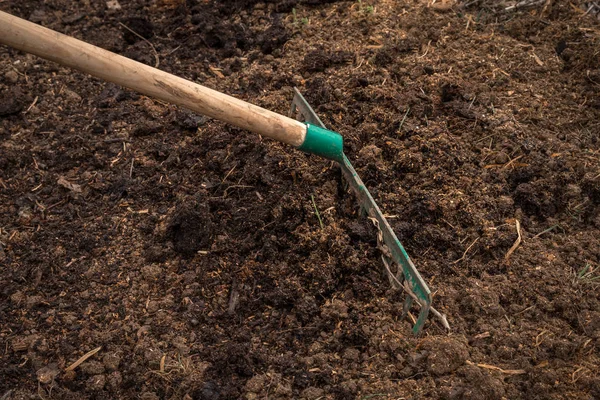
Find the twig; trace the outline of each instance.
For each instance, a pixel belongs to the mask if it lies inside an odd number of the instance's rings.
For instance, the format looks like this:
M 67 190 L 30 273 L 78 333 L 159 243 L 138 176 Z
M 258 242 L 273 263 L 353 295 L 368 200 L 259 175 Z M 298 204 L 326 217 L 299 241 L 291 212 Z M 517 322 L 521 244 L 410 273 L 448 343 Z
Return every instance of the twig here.
M 517 240 L 514 243 L 505 256 L 505 259 L 508 259 L 513 252 L 517 249 L 520 244 L 522 239 L 520 226 L 520 222 L 516 219 L 515 218 L 515 223 L 518 236 Z
M 311 195 L 312 203 L 315 210 L 315 213 L 317 217 L 320 224 L 321 229 L 324 229 L 324 226 L 318 209 L 315 202 L 314 197 L 311 193 Z
M 37 95 L 31 104 L 24 113 L 25 114 L 27 114 L 34 106 L 37 102 L 39 97 Z
M 454 264 L 455 264 L 465 259 L 468 252 L 480 238 L 481 237 L 478 237 L 470 244 L 463 254 L 462 257 L 451 263 Z
M 507 168 L 513 163 L 523 157 L 523 155 L 519 156 L 511 160 L 507 163 L 501 168 L 503 170 Z
M 549 232 L 558 227 L 559 227 L 559 224 L 556 224 L 545 230 L 537 234 L 533 237 L 533 239 L 537 238 L 544 234 Z
M 424 58 L 428 53 L 430 48 L 431 42 L 431 41 L 430 39 L 427 45 L 426 49 L 423 55 L 417 57 L 417 58 L 421 59 L 419 58 Z
M 90 351 L 84 355 L 68 367 L 67 367 L 65 371 L 71 371 L 78 367 L 78 366 L 84 362 L 89 358 L 101 350 L 102 346 L 101 346 Z
M 473 105 L 475 100 L 476 100 L 477 97 L 476 94 L 473 98 L 473 99 L 469 105 L 467 110 L 470 110 Z
M 514 5 L 506 7 L 503 11 L 509 11 L 530 7 L 534 7 L 543 3 L 547 0 L 529 1 L 525 0 L 527 1 L 522 1 Z
M 541 14 L 545 16 L 548 10 L 551 8 L 553 0 L 545 0 L 545 3 L 543 8 Z
M 521 369 L 517 370 L 506 370 L 499 367 L 487 364 L 477 363 L 477 364 L 467 360 L 467 364 L 474 365 L 479 366 L 477 367 L 493 370 L 498 371 L 504 374 L 511 375 L 516 375 L 525 374 L 526 372 L 527 371 Z
M 599 6 L 595 3 L 593 3 L 589 6 L 588 10 L 581 16 L 583 17 L 590 13 L 593 9 L 597 8 Z
M 398 131 L 400 131 L 410 111 L 410 107 L 408 107 L 408 108 L 402 119 L 400 124 L 398 128 Z
M 147 39 L 142 36 L 125 25 L 123 23 L 119 22 L 119 24 L 130 32 L 138 37 L 142 40 L 149 44 L 153 51 L 155 58 L 155 68 L 158 68 L 160 64 L 159 56 L 157 51 L 153 44 Z
M 135 158 L 132 158 L 131 163 L 129 174 L 129 177 L 131 180 L 133 171 L 134 163 Z

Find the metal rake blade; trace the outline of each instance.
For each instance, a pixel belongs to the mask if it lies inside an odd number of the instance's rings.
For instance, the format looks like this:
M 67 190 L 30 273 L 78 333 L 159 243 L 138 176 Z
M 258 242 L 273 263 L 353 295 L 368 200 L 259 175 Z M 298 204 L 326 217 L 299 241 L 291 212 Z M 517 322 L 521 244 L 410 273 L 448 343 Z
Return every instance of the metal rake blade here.
M 363 211 L 367 214 L 378 230 L 378 246 L 382 253 L 382 260 L 384 264 L 386 273 L 392 286 L 398 289 L 403 289 L 406 293 L 403 309 L 403 315 L 407 314 L 414 302 L 417 302 L 420 306 L 419 316 L 413 328 L 414 335 L 420 333 L 430 311 L 432 302 L 431 293 L 427 285 L 419 273 L 392 229 L 366 187 L 351 164 L 348 158 L 344 154 L 343 161 L 340 165 L 344 178 L 349 184 L 357 198 Z M 327 129 L 314 111 L 304 98 L 297 88 L 293 88 L 295 92 L 291 108 L 291 116 L 322 128 Z M 397 269 L 395 274 L 392 269 L 395 265 Z

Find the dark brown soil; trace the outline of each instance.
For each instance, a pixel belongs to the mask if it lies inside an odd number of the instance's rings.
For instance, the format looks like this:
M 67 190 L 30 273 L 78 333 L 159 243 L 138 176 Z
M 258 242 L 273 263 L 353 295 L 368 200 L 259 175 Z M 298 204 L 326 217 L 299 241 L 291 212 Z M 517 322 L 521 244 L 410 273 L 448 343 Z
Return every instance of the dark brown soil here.
M 410 318 L 402 318 L 402 294 L 392 291 L 382 269 L 372 224 L 360 216 L 355 199 L 342 188 L 339 168 L 330 162 L 8 48 L 0 50 L 0 398 L 189 399 L 372 399 L 376 398 L 511 399 L 600 399 L 600 240 L 600 24 L 565 2 L 556 1 L 541 15 L 541 8 L 510 14 L 494 14 L 484 7 L 428 7 L 426 2 L 402 0 L 244 2 L 199 0 L 121 1 L 122 11 L 108 10 L 104 1 L 4 1 L 1 9 L 148 64 L 157 62 L 151 47 L 123 26 L 142 34 L 158 51 L 160 68 L 281 113 L 287 113 L 293 86 L 299 87 L 328 126 L 344 134 L 348 154 L 434 293 L 434 306 L 449 316 L 450 334 L 430 318 L 421 337 L 412 337 Z M 101 349 L 70 373 L 64 370 L 88 351 Z M 520 222 L 522 242 L 506 259 L 518 236 L 515 220 Z M 322 228 L 310 196 L 321 213 Z

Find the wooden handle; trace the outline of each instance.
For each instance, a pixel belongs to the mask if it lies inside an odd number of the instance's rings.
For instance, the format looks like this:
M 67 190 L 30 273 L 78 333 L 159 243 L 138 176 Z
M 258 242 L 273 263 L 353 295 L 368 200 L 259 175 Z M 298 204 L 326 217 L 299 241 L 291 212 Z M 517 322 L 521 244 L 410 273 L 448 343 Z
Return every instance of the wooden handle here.
M 0 43 L 38 56 L 87 73 L 94 76 L 137 91 L 146 95 L 185 107 L 189 109 L 208 116 L 297 147 L 304 143 L 306 135 L 306 125 L 288 117 L 278 114 L 146 65 L 30 22 L 0 11 Z

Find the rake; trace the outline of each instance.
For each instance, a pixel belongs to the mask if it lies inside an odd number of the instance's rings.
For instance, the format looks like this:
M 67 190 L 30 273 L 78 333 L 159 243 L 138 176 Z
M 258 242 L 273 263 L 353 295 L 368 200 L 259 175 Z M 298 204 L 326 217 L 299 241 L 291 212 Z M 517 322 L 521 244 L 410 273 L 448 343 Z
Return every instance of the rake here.
M 304 122 L 270 111 L 154 68 L 0 11 L 0 43 L 81 71 L 101 79 L 112 82 L 158 99 L 185 107 L 191 110 L 293 146 L 302 151 L 314 154 L 334 161 L 340 165 L 343 175 L 356 196 L 362 209 L 378 229 L 378 244 L 386 273 L 393 287 L 404 290 L 406 294 L 402 313 L 407 314 L 415 302 L 420 306 L 419 315 L 412 330 L 417 335 L 421 330 L 431 310 L 448 328 L 446 318 L 431 307 L 431 292 L 388 223 L 374 200 L 343 151 L 343 139 L 341 135 L 326 128 L 296 88 L 292 106 L 292 114 L 302 118 Z

